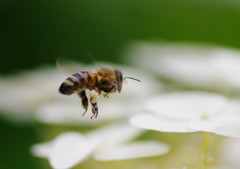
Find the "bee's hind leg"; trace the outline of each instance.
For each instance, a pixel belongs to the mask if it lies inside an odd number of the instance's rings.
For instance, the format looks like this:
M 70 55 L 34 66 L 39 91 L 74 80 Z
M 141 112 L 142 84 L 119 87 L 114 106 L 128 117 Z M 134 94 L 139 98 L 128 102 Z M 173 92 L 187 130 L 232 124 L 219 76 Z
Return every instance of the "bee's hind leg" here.
M 85 110 L 83 114 L 82 113 L 83 117 L 87 111 L 88 107 L 88 98 L 87 98 L 85 90 L 78 92 L 78 96 L 80 97 L 82 101 L 82 105 Z
M 91 119 L 94 117 L 97 118 L 98 114 L 98 109 L 97 102 L 98 94 L 99 96 L 98 92 L 97 92 L 94 90 L 93 89 L 90 93 L 91 99 L 90 97 L 90 102 L 92 106 L 92 110 L 93 116 L 92 114 Z

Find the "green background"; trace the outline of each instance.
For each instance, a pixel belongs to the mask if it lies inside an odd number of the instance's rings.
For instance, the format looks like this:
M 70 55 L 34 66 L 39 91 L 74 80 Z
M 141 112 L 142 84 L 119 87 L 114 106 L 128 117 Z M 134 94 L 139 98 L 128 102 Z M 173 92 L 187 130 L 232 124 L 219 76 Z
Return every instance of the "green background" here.
M 240 48 L 240 2 L 236 0 L 126 0 L 22 0 L 0 0 L 0 37 L 1 41 L 0 50 L 1 59 L 0 66 L 0 71 L 1 75 L 6 75 L 46 64 L 55 65 L 56 59 L 60 57 L 77 60 L 83 62 L 91 62 L 87 53 L 91 53 L 97 61 L 107 61 L 122 62 L 121 53 L 128 43 L 135 41 L 147 41 L 188 42 L 214 44 Z M 29 146 L 39 141 L 31 125 L 26 125 L 22 126 L 10 124 L 1 119 L 0 126 L 0 131 L 1 135 L 0 142 L 0 168 L 3 169 L 37 169 L 42 167 L 38 163 L 38 159 L 31 156 L 29 152 Z
M 54 65 L 57 57 L 69 58 L 81 61 L 90 61 L 86 53 L 90 52 L 96 60 L 119 61 L 122 50 L 127 43 L 137 40 L 157 41 L 155 40 L 178 41 L 197 42 L 218 44 L 236 47 L 240 47 L 240 3 L 236 0 L 130 0 L 73 0 L 69 1 L 63 0 L 5 0 L 0 1 L 1 23 L 1 60 L 0 64 L 1 72 L 14 72 L 46 63 Z

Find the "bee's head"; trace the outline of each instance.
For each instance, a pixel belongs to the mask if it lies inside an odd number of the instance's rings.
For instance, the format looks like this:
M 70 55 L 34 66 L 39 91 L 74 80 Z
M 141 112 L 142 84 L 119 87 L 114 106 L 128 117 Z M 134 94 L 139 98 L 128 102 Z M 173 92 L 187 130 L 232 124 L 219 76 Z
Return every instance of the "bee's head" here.
M 59 92 L 62 94 L 66 95 L 70 95 L 74 93 L 75 89 L 76 88 L 72 85 L 66 84 L 64 81 L 59 88 Z
M 98 83 L 100 89 L 108 93 L 111 93 L 116 91 L 120 92 L 122 87 L 122 83 L 123 79 L 122 72 L 118 70 L 112 70 L 104 68 L 97 71 Z M 116 83 L 116 88 L 113 88 L 113 84 L 114 86 Z

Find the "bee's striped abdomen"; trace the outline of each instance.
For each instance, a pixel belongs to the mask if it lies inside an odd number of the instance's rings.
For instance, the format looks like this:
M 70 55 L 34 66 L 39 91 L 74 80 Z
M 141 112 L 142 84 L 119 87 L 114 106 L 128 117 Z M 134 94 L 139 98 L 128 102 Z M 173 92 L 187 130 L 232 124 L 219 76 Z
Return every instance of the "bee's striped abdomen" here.
M 71 76 L 66 79 L 64 81 L 61 85 L 59 89 L 59 92 L 63 94 L 68 95 L 72 94 L 79 86 L 79 84 L 78 79 L 72 76 Z
M 97 80 L 96 74 L 92 72 L 86 71 L 80 71 L 82 72 L 77 72 L 73 74 L 65 80 L 62 84 L 59 89 L 59 92 L 66 95 L 70 95 L 71 94 L 75 91 L 81 89 L 91 89 L 96 86 Z
M 97 79 L 96 74 L 92 72 L 88 71 L 80 71 L 82 72 L 78 72 L 72 75 L 73 76 L 78 79 L 79 83 L 79 87 L 83 89 L 90 89 L 90 90 L 96 85 Z

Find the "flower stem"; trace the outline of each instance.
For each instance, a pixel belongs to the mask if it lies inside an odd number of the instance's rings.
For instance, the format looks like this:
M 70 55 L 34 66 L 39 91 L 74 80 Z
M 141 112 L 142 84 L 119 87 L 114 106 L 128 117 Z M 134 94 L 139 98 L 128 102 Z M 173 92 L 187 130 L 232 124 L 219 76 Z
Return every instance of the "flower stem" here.
M 208 133 L 206 132 L 202 132 L 202 155 L 203 169 L 207 169 L 208 165 L 208 155 L 207 151 L 208 147 Z

